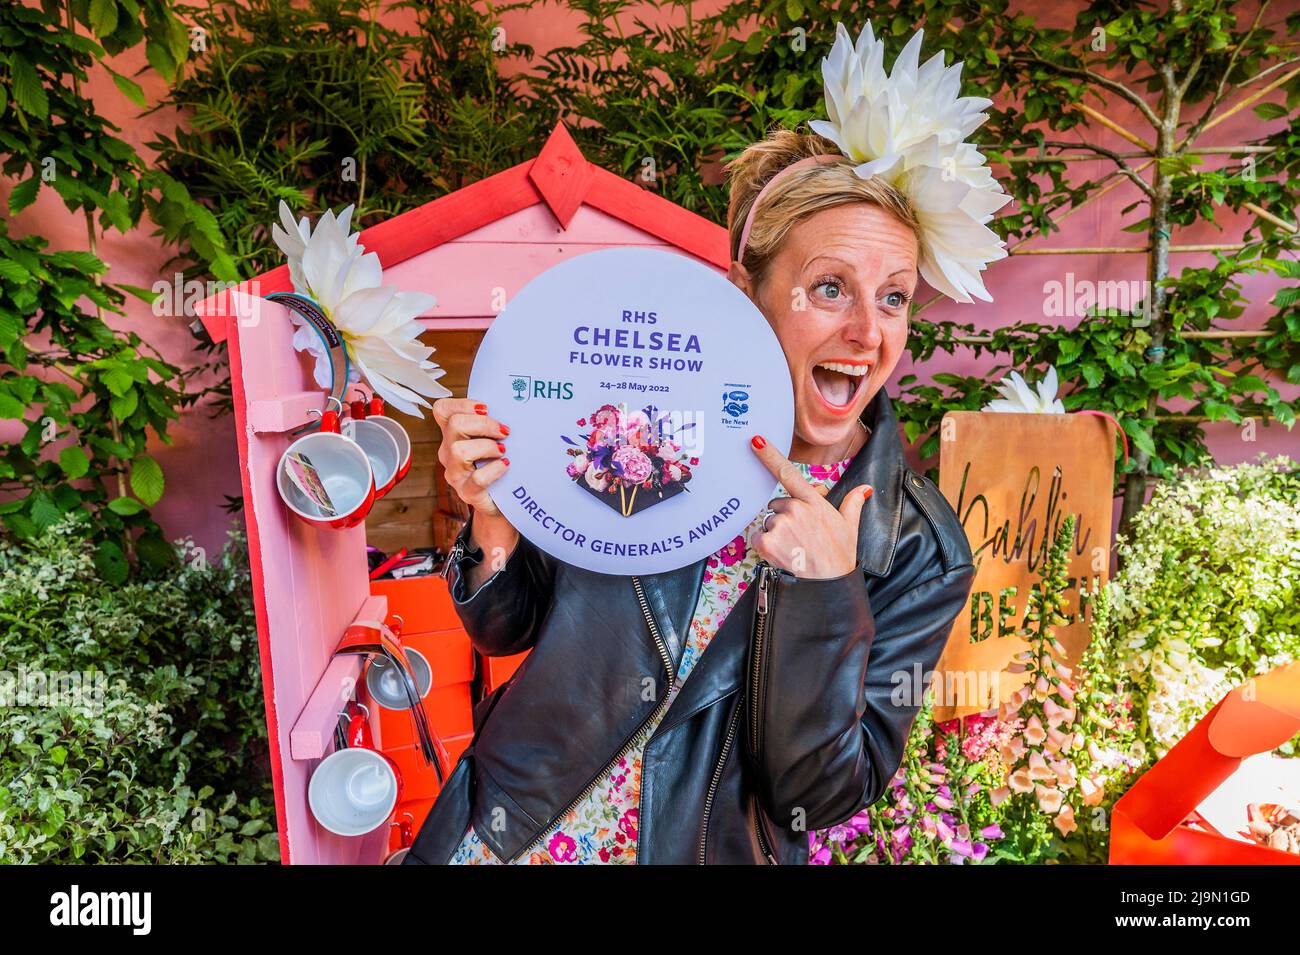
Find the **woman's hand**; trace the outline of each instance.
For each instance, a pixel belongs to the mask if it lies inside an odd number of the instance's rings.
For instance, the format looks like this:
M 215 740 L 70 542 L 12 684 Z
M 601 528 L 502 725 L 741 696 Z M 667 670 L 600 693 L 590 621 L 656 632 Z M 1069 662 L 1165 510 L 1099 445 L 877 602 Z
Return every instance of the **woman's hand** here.
M 509 428 L 488 415 L 486 405 L 467 398 L 441 398 L 434 402 L 431 410 L 443 436 L 438 455 L 446 477 L 446 483 L 461 500 L 476 511 L 469 543 L 484 550 L 485 560 L 471 569 L 469 584 L 474 588 L 502 566 L 518 541 L 518 533 L 503 515 L 488 494 L 487 487 L 504 474 L 509 464 L 503 440 L 509 433 Z M 475 466 L 478 461 L 488 461 L 482 467 Z
M 868 485 L 859 485 L 847 493 L 838 509 L 827 501 L 822 490 L 806 481 L 796 466 L 760 436 L 755 436 L 751 442 L 757 456 L 791 496 L 773 498 L 767 506 L 773 513 L 751 544 L 765 561 L 802 578 L 833 578 L 849 573 L 857 566 L 858 529 L 862 509 L 874 490 Z

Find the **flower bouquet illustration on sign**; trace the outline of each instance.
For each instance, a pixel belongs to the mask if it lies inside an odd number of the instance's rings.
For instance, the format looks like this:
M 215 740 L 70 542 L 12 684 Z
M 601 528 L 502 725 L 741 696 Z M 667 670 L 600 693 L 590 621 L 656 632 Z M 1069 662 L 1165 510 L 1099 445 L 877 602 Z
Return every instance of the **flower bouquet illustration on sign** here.
M 684 491 L 692 476 L 691 467 L 699 464 L 699 458 L 684 451 L 678 439 L 681 432 L 694 428 L 694 423 L 685 423 L 675 431 L 668 430 L 670 416 L 650 404 L 639 411 L 630 411 L 623 405 L 604 404 L 589 416 L 576 420 L 579 427 L 590 426 L 590 432 L 579 435 L 580 441 L 561 435 L 562 439 L 571 446 L 566 453 L 571 457 L 566 472 L 576 484 L 625 517 L 629 517 Z
M 518 532 L 543 551 L 571 565 L 599 573 L 629 575 L 670 571 L 703 559 L 735 538 L 776 492 L 776 482 L 754 453 L 749 440 L 757 433 L 786 453 L 793 433 L 794 406 L 789 367 L 771 326 L 750 299 L 721 273 L 687 256 L 655 249 L 617 247 L 573 256 L 546 270 L 515 292 L 489 327 L 476 354 L 466 394 L 509 428 L 509 467 L 488 489 L 493 501 Z

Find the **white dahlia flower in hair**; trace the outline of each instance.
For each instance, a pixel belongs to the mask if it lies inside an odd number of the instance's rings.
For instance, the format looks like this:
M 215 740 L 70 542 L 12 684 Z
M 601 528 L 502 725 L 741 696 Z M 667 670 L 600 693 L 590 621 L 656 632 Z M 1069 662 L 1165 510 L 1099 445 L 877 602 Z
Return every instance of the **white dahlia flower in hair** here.
M 377 254 L 365 252 L 357 233 L 350 233 L 352 205 L 336 216 L 330 210 L 322 215 L 313 231 L 307 217 L 295 223 L 287 204 L 280 202 L 282 228 L 273 225 L 273 239 L 287 257 L 294 289 L 317 303 L 340 332 L 351 364 L 349 378 L 352 383 L 364 379 L 384 401 L 407 413 L 422 418 L 419 407 L 431 407 L 425 399 L 449 396 L 452 392 L 436 382 L 446 371 L 427 359 L 435 350 L 417 341 L 422 329 L 416 318 L 437 303 L 435 297 L 417 292 L 403 292 L 382 283 L 382 269 Z M 292 309 L 290 315 L 297 327 L 292 346 L 315 357 L 314 378 L 319 387 L 330 387 L 330 363 L 327 350 L 317 331 Z
M 986 120 L 990 99 L 960 96 L 961 62 L 945 67 L 942 52 L 920 65 L 921 30 L 908 41 L 887 75 L 884 68 L 884 43 L 876 38 L 868 22 L 855 45 L 843 25 L 837 23 L 835 43 L 822 64 L 827 121 L 812 121 L 809 128 L 832 142 L 857 165 L 854 170 L 863 177 L 879 176 L 899 189 L 916 208 L 921 232 L 921 274 L 935 289 L 961 303 L 977 298 L 992 301 L 980 275 L 989 262 L 1006 257 L 1005 245 L 987 225 L 994 213 L 1010 200 L 967 137 Z

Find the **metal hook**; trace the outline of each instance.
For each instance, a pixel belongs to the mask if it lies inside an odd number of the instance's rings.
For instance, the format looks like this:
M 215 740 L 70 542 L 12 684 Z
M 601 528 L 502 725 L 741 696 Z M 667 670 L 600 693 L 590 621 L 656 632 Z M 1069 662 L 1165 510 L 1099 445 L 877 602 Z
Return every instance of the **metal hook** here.
M 311 416 L 322 418 L 326 410 L 328 410 L 330 401 L 334 401 L 339 403 L 340 416 L 343 410 L 342 402 L 337 398 L 331 395 L 327 395 L 325 409 L 309 409 L 307 413 Z M 295 438 L 309 431 L 314 431 L 320 428 L 320 423 L 309 421 L 308 423 L 290 432 L 289 437 Z

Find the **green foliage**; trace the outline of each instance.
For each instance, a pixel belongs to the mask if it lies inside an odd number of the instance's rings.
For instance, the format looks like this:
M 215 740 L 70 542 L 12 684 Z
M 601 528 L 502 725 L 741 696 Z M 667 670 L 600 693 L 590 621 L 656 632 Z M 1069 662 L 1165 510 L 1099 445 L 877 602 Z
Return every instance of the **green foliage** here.
M 560 4 L 578 15 L 581 42 L 553 50 L 537 63 L 529 82 L 545 115 L 570 119 L 577 142 L 589 160 L 626 176 L 682 206 L 718 222 L 726 221 L 727 195 L 716 165 L 728 151 L 743 91 L 727 85 L 736 78 L 725 70 L 722 48 L 728 44 L 728 28 L 719 17 L 694 18 L 692 3 L 666 2 L 633 5 L 629 0 L 573 0 Z
M 256 631 L 244 543 L 233 535 L 219 563 L 211 563 L 189 542 L 174 553 L 174 572 L 117 586 L 106 583 L 97 572 L 83 517 L 59 522 L 29 544 L 0 543 L 0 677 L 0 821 L 0 862 L 172 863 L 276 861 L 278 850 L 256 647 Z
M 1280 458 L 1194 472 L 1160 485 L 1118 546 L 1124 567 L 1106 589 L 1106 613 L 1096 625 L 1115 648 L 1110 665 L 1122 677 L 1136 703 L 1140 738 L 1158 756 L 1184 735 L 1231 688 L 1282 663 L 1300 658 L 1300 472 L 1295 461 Z
M 292 5 L 272 0 L 221 0 L 184 11 L 208 39 L 187 77 L 172 89 L 171 104 L 192 114 L 192 122 L 152 142 L 169 172 L 212 208 L 233 252 L 240 277 L 249 278 L 278 264 L 280 256 L 269 236 L 282 199 L 300 216 L 356 203 L 353 223 L 361 227 L 381 221 L 532 155 L 536 149 L 535 129 L 519 122 L 516 83 L 497 77 L 497 53 L 492 50 L 494 18 L 459 0 L 449 4 L 381 3 L 370 0 L 314 0 Z M 380 22 L 384 13 L 417 25 L 413 34 Z
M 43 188 L 54 189 L 68 210 L 83 213 L 94 222 L 91 231 L 131 231 L 146 213 L 161 229 L 166 241 L 182 243 L 201 258 L 207 271 L 223 279 L 234 278 L 233 264 L 223 251 L 221 234 L 209 210 L 191 199 L 184 185 L 145 163 L 132 145 L 118 136 L 119 130 L 95 110 L 95 104 L 81 91 L 91 67 L 103 61 L 143 42 L 149 63 L 169 81 L 178 76 L 188 51 L 188 37 L 169 0 L 90 3 L 80 0 L 65 5 L 47 0 L 38 8 L 14 3 L 0 9 L 0 150 L 4 156 L 0 171 L 18 181 L 9 199 L 11 215 L 34 202 Z M 138 105 L 137 83 L 122 75 L 115 82 Z M 64 20 L 65 9 L 70 9 L 75 23 Z
M 996 397 L 996 379 L 1009 370 L 1020 370 L 1032 382 L 1054 366 L 1066 387 L 1061 396 L 1067 410 L 1104 410 L 1120 419 L 1131 449 L 1150 455 L 1150 473 L 1165 479 L 1184 467 L 1203 465 L 1209 458 L 1199 422 L 1224 420 L 1242 424 L 1271 417 L 1290 427 L 1295 421 L 1294 403 L 1284 399 L 1266 375 L 1297 349 L 1283 328 L 1300 320 L 1279 310 L 1269 320 L 1269 331 L 1260 339 L 1167 338 L 1161 362 L 1152 362 L 1146 354 L 1152 343 L 1151 326 L 1143 315 L 1118 312 L 1085 318 L 1073 327 L 1022 322 L 982 333 L 969 323 L 918 323 L 908 345 L 915 361 L 924 362 L 940 351 L 953 355 L 960 351 L 992 360 L 986 375 L 960 376 L 943 373 L 932 376 L 932 383 L 918 383 L 914 375 L 899 380 L 900 416 L 910 441 L 924 436 L 919 453 L 925 459 L 939 453 L 939 424 L 948 410 L 976 410 Z M 1211 317 L 1236 318 L 1242 310 L 1238 275 L 1263 268 L 1285 271 L 1281 263 L 1246 264 L 1222 262 L 1216 268 L 1185 270 L 1181 294 L 1169 301 L 1172 313 L 1185 316 L 1189 329 L 1208 330 Z M 1152 394 L 1162 403 L 1182 402 L 1182 409 L 1162 413 L 1153 421 L 1143 417 Z
M 188 51 L 188 35 L 166 0 L 73 0 L 66 5 L 47 1 L 39 6 L 8 4 L 0 8 L 0 172 L 16 181 L 7 210 L 15 214 L 35 202 L 43 189 L 52 189 L 67 209 L 86 218 L 89 250 L 51 252 L 41 236 L 15 237 L 0 217 L 0 417 L 22 423 L 20 439 L 0 445 L 0 519 L 11 536 L 30 541 L 68 514 L 88 515 L 96 566 L 111 582 L 122 583 L 130 572 L 132 552 L 155 570 L 175 561 L 148 511 L 162 496 L 164 475 L 145 450 L 151 436 L 168 442 L 168 427 L 196 396 L 185 394 L 183 374 L 133 332 L 115 330 L 104 316 L 122 314 L 125 293 L 137 291 L 104 282 L 107 266 L 97 256 L 98 234 L 107 231 L 130 232 L 148 215 L 168 242 L 181 243 L 215 276 L 234 277 L 233 264 L 224 253 L 222 235 L 210 210 L 194 201 L 182 184 L 147 164 L 81 90 L 93 65 L 105 66 L 124 95 L 140 105 L 139 85 L 109 68 L 104 59 L 143 44 L 150 66 L 170 81 L 178 75 Z
M 210 4 L 182 8 L 204 39 L 187 76 L 172 89 L 169 104 L 191 116 L 189 123 L 148 143 L 159 153 L 161 166 L 213 212 L 239 278 L 250 278 L 280 264 L 282 258 L 269 233 L 283 199 L 298 216 L 355 203 L 354 225 L 365 228 L 535 155 L 542 131 L 517 82 L 498 75 L 499 56 L 532 54 L 521 45 L 494 50 L 496 13 L 480 11 L 471 1 L 383 3 L 372 0 L 309 0 L 297 5 L 274 0 L 217 0 Z M 219 380 L 204 391 L 217 413 L 230 410 L 230 389 L 224 346 L 208 346 L 208 360 L 195 373 L 220 372 Z M 205 258 L 197 248 L 181 263 L 186 278 L 205 277 Z M 380 22 L 384 14 L 416 28 L 411 33 Z
M 48 252 L 45 240 L 35 236 L 14 239 L 0 219 L 0 344 L 5 360 L 0 367 L 0 416 L 23 422 L 21 438 L 0 446 L 0 486 L 11 494 L 0 506 L 0 520 L 12 536 L 30 540 L 71 512 L 93 515 L 92 537 L 102 549 L 102 566 L 115 582 L 125 579 L 127 542 L 148 541 L 140 554 L 155 553 L 163 538 L 147 511 L 161 496 L 163 477 L 158 464 L 145 452 L 151 435 L 167 440 L 168 429 L 185 402 L 179 372 L 134 333 L 113 330 L 98 313 L 121 313 L 122 293 L 96 281 L 106 266 L 85 252 Z M 129 474 L 134 497 L 125 496 L 125 485 L 117 482 Z

